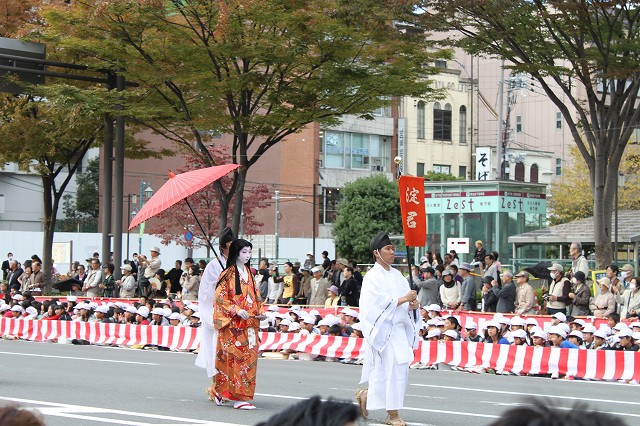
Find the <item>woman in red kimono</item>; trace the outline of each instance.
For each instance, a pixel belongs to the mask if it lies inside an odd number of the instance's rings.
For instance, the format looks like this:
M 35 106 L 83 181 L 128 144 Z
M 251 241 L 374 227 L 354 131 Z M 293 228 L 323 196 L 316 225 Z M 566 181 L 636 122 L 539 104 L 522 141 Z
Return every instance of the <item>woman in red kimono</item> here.
M 216 404 L 221 405 L 225 399 L 233 402 L 236 409 L 251 410 L 257 408 L 251 403 L 255 390 L 259 344 L 258 340 L 259 324 L 264 315 L 264 310 L 257 285 L 251 273 L 249 262 L 251 258 L 252 243 L 239 238 L 231 244 L 226 268 L 222 273 L 218 281 L 215 293 L 214 326 L 218 333 L 216 357 L 215 398 Z

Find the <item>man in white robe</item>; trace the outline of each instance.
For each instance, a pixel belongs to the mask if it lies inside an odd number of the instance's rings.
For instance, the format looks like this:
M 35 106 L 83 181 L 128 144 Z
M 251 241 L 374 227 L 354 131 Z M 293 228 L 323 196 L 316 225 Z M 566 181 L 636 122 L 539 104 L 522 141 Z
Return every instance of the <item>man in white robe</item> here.
M 360 391 L 358 396 L 362 415 L 366 418 L 369 410 L 385 409 L 389 416 L 384 423 L 394 425 L 405 425 L 398 412 L 403 406 L 405 393 L 407 388 L 409 367 L 419 342 L 419 325 L 422 320 L 416 310 L 419 306 L 417 299 L 417 292 L 411 290 L 407 281 L 402 274 L 391 266 L 394 260 L 394 247 L 386 233 L 380 232 L 371 242 L 370 246 L 376 261 L 375 265 L 364 277 L 360 300 L 360 320 L 362 325 L 365 342 L 365 353 L 361 383 L 369 382 L 368 391 Z
M 221 252 L 221 256 L 209 262 L 204 271 L 201 280 L 198 292 L 198 308 L 201 318 L 200 337 L 200 347 L 198 355 L 195 362 L 195 366 L 206 369 L 208 377 L 213 378 L 217 372 L 215 365 L 215 359 L 217 339 L 217 333 L 213 325 L 213 312 L 215 291 L 219 276 L 226 267 L 227 258 L 230 245 L 236 238 L 231 229 L 227 227 L 221 233 L 219 237 L 219 247 Z M 206 390 L 210 400 L 214 400 L 213 390 L 213 386 Z

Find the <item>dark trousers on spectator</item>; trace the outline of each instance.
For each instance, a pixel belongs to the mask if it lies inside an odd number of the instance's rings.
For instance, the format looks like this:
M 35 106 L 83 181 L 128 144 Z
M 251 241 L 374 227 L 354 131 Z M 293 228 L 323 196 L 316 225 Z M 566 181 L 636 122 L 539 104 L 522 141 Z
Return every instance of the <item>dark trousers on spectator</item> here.
M 566 308 L 559 309 L 549 308 L 549 307 L 547 308 L 549 316 L 550 315 L 553 315 L 559 312 L 565 314 L 566 316 Z

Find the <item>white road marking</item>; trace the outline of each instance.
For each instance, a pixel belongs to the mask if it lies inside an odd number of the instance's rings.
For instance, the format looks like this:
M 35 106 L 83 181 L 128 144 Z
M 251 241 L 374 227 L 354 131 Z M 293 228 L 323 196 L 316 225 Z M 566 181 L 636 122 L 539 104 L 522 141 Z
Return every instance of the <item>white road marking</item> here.
M 34 406 L 26 406 L 25 409 L 36 409 L 45 415 L 57 417 L 71 418 L 87 420 L 94 422 L 109 423 L 136 426 L 146 426 L 158 424 L 165 426 L 169 425 L 166 423 L 154 423 L 147 421 L 129 421 L 104 417 L 83 415 L 82 413 L 104 414 L 105 415 L 114 414 L 151 419 L 174 421 L 176 426 L 204 426 L 245 426 L 240 424 L 227 423 L 181 417 L 170 416 L 148 413 L 109 409 L 79 405 L 75 405 L 52 402 L 0 396 L 0 400 L 24 404 L 31 404 Z
M 411 384 L 411 386 L 426 387 L 451 390 L 457 390 L 473 392 L 491 393 L 513 395 L 517 395 L 535 397 L 547 398 L 551 395 L 509 391 L 504 391 L 484 389 L 460 387 L 455 387 L 438 385 L 418 384 Z M 640 406 L 640 402 L 600 399 L 581 397 L 562 396 L 558 395 L 552 395 L 553 399 L 559 399 L 576 400 L 582 402 L 586 401 L 602 403 L 610 403 Z
M 467 416 L 473 417 L 490 418 L 499 418 L 499 415 L 493 415 L 455 411 L 441 410 L 421 408 L 409 407 L 404 407 L 403 410 L 435 413 L 442 414 L 451 414 Z M 299 400 L 304 400 L 309 399 L 305 397 L 301 397 L 282 395 L 257 393 L 254 395 L 264 396 L 273 398 L 277 398 Z
M 141 365 L 158 366 L 161 364 L 155 363 L 141 362 L 129 361 L 113 360 L 90 358 L 74 357 L 47 355 L 27 353 L 17 353 L 0 351 L 0 354 L 8 355 L 27 356 L 35 357 L 52 358 L 63 359 L 76 360 L 93 361 L 98 362 L 113 363 L 130 364 Z

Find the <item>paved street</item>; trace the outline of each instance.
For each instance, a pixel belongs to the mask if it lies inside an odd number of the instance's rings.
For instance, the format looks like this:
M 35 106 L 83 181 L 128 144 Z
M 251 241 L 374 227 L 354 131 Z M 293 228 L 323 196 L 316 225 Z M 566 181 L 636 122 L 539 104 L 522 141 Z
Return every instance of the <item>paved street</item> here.
M 203 371 L 192 366 L 196 356 L 191 354 L 132 350 L 90 346 L 79 346 L 0 340 L 0 404 L 14 403 L 36 408 L 45 414 L 48 425 L 78 426 L 92 424 L 150 425 L 252 425 L 280 411 L 299 400 L 315 395 L 353 400 L 362 367 L 335 363 L 262 359 L 259 364 L 256 404 L 259 410 L 242 412 L 228 407 L 217 407 L 206 399 L 203 391 L 208 382 Z M 600 411 L 623 414 L 629 425 L 640 425 L 640 402 L 637 397 L 639 388 L 622 384 L 572 381 L 554 381 L 547 379 L 479 375 L 448 371 L 412 370 L 403 416 L 412 425 L 486 425 L 505 411 L 529 396 L 540 397 L 553 396 L 557 404 L 567 408 L 581 401 Z M 368 425 L 378 425 L 384 418 L 384 412 L 372 412 Z

